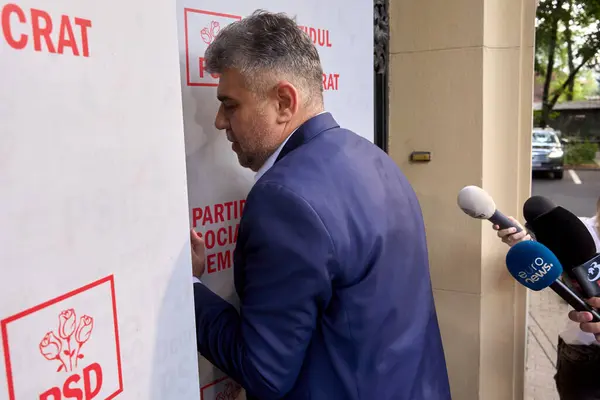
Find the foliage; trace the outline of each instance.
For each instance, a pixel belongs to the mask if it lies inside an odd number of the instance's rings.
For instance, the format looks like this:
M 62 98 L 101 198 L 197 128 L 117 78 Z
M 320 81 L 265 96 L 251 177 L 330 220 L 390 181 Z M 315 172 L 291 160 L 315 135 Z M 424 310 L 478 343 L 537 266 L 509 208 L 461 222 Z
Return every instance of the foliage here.
M 600 55 L 600 31 L 598 24 L 600 17 L 600 0 L 541 0 L 537 9 L 536 32 L 536 46 L 535 67 L 536 75 L 542 76 L 544 81 L 543 102 L 543 107 L 540 119 L 541 126 L 545 126 L 548 121 L 550 112 L 559 100 L 568 99 L 574 99 L 578 96 L 584 96 L 594 92 L 595 86 L 590 75 L 591 70 L 598 68 Z M 585 83 L 580 78 L 587 75 L 587 89 L 581 86 Z
M 534 110 L 533 121 L 534 126 L 539 127 L 541 123 L 542 114 L 542 110 Z M 559 114 L 559 112 L 553 111 L 549 113 L 548 122 L 550 122 L 558 118 Z
M 575 165 L 590 164 L 594 163 L 595 158 L 598 151 L 598 144 L 587 142 L 569 144 L 566 148 L 565 155 L 565 163 L 571 165 Z
M 584 100 L 590 97 L 598 94 L 598 83 L 594 76 L 594 71 L 588 68 L 580 72 L 574 81 L 572 97 L 570 100 L 569 98 L 567 90 L 562 91 L 557 102 L 559 103 L 571 100 Z M 550 93 L 555 93 L 566 80 L 567 80 L 569 73 L 562 68 L 562 59 L 559 68 L 555 69 L 550 87 Z M 543 76 L 535 76 L 535 82 L 537 86 L 543 85 L 544 81 Z M 550 115 L 550 122 L 553 118 Z

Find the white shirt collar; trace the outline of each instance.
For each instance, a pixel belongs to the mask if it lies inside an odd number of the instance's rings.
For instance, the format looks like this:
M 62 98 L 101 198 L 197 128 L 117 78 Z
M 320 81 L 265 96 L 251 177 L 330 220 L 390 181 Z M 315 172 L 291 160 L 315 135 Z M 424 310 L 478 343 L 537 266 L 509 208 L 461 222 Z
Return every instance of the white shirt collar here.
M 257 182 L 274 164 L 282 150 L 285 145 L 291 136 L 296 130 L 294 130 L 281 144 L 269 158 L 265 162 L 257 172 L 255 176 L 255 182 Z
M 274 164 L 282 150 L 285 145 L 289 139 L 298 128 L 291 132 L 288 136 L 280 145 L 275 151 L 265 162 L 257 172 L 255 176 L 255 182 L 257 182 Z M 320 115 L 326 112 L 324 111 L 314 116 Z

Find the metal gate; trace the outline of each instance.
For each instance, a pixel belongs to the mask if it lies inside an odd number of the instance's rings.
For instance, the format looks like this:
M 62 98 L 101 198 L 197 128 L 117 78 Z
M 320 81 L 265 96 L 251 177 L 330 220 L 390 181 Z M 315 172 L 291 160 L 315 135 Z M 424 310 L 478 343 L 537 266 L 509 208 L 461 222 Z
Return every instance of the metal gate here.
M 389 21 L 388 10 L 389 4 L 388 0 L 374 0 L 374 122 L 375 144 L 387 152 L 388 148 L 388 75 L 389 53 Z

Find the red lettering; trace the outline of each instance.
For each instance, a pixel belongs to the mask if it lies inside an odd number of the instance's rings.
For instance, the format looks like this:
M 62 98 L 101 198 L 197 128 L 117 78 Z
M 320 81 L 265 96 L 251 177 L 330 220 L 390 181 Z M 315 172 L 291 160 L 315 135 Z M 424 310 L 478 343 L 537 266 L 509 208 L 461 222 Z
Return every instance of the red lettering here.
M 200 226 L 223 223 L 224 223 L 233 219 L 239 219 L 242 215 L 246 201 L 244 200 L 238 200 L 215 204 L 211 206 L 198 207 L 191 209 L 191 219 L 193 228 Z
M 85 400 L 91 400 L 99 393 L 102 386 L 103 379 L 102 370 L 98 363 L 94 363 L 83 369 Z M 91 372 L 93 372 L 95 376 L 95 385 L 92 390 L 91 382 Z
M 304 26 L 298 26 L 303 31 L 309 36 L 311 40 L 316 46 L 325 47 L 332 47 L 330 40 L 329 30 Z
M 68 377 L 63 386 L 63 393 L 66 399 L 72 399 L 83 400 L 83 391 L 78 388 L 72 388 L 70 384 L 76 384 L 81 379 L 79 375 L 77 374 Z
M 207 263 L 206 267 L 208 274 L 211 274 L 217 272 L 217 271 L 214 267 L 216 256 L 216 254 L 209 254 L 211 255 L 207 255 Z
M 58 387 L 54 387 L 39 395 L 39 400 L 60 400 L 62 395 L 60 390 Z
M 219 229 L 217 235 L 217 244 L 220 246 L 225 246 L 227 243 L 227 229 L 223 227 Z M 231 230 L 231 227 L 228 228 Z
M 209 255 L 207 257 L 207 264 L 206 266 L 208 274 L 212 274 L 221 271 L 229 269 L 233 266 L 233 250 L 227 250 Z
M 224 205 L 222 204 L 216 204 L 215 207 L 215 223 L 224 222 L 225 222 L 223 214 L 224 210 Z
M 194 208 L 192 211 L 192 220 L 193 228 L 196 228 L 198 224 L 198 221 L 200 221 L 202 217 L 202 209 L 200 208 Z
M 30 22 L 31 35 L 33 38 L 33 47 L 35 51 L 40 52 L 46 51 L 53 54 L 64 54 L 66 47 L 71 48 L 71 51 L 74 56 L 80 56 L 82 51 L 84 57 L 89 57 L 89 40 L 88 30 L 92 25 L 90 20 L 79 18 L 74 18 L 72 22 L 68 15 L 61 15 L 59 26 L 58 35 L 55 30 L 53 35 L 53 21 L 51 16 L 48 12 L 38 9 L 30 9 Z M 14 30 L 16 22 L 20 22 L 24 27 L 28 24 L 27 16 L 23 9 L 14 4 L 7 4 L 1 10 L 1 14 L 2 32 L 6 42 L 13 48 L 17 50 L 21 50 L 25 48 L 29 42 L 29 36 L 23 33 L 18 36 Z M 74 32 L 74 28 L 73 24 L 79 27 L 78 35 Z M 82 43 L 77 43 L 79 38 Z
M 85 57 L 89 57 L 90 53 L 89 54 L 88 35 L 87 29 L 92 27 L 92 24 L 90 20 L 79 18 L 75 18 L 74 20 L 75 24 L 79 26 L 81 29 L 81 35 L 83 52 L 83 56 Z
M 324 90 L 339 90 L 339 79 L 340 75 L 338 74 L 323 74 L 323 84 Z
M 20 35 L 19 39 L 15 39 L 15 36 L 13 36 L 11 22 L 11 14 L 14 13 L 18 19 L 21 24 L 26 24 L 26 18 L 25 14 L 20 7 L 14 4 L 7 4 L 2 8 L 1 15 L 1 21 L 3 34 L 6 41 L 11 47 L 17 50 L 22 50 L 27 44 L 27 35 L 23 34 Z
M 205 77 L 206 67 L 206 62 L 204 58 L 205 57 L 199 57 L 199 76 L 200 78 L 204 78 Z M 214 73 L 211 73 L 210 76 L 214 79 L 218 79 L 219 77 L 219 75 Z
M 216 236 L 214 231 L 212 230 L 207 230 L 204 236 L 205 238 L 205 245 L 206 249 L 210 250 L 210 249 L 214 248 L 216 240 Z
M 217 261 L 218 269 L 219 271 L 231 268 L 232 264 L 232 260 L 231 253 L 230 251 L 224 251 L 226 252 L 221 252 L 217 254 Z
M 205 242 L 206 249 L 210 250 L 217 246 L 222 247 L 227 245 L 236 243 L 239 232 L 239 228 L 240 224 L 239 223 L 234 226 L 221 227 L 216 230 L 212 230 L 210 229 L 205 232 L 203 236 L 201 232 L 197 232 L 199 236 L 204 238 Z
M 59 387 L 53 387 L 40 395 L 38 400 L 61 400 L 64 395 L 64 399 L 91 400 L 98 395 L 102 386 L 103 380 L 102 367 L 97 363 L 93 363 L 83 369 L 82 377 L 77 374 L 72 375 L 67 378 L 64 383 L 61 391 Z M 77 385 L 83 377 L 83 390 L 77 386 Z
M 34 39 L 34 47 L 35 51 L 42 52 L 41 38 L 43 37 L 49 52 L 52 53 L 56 53 L 54 46 L 50 37 L 51 32 L 53 27 L 51 18 L 49 14 L 44 11 L 35 9 L 31 9 L 32 25 L 32 31 Z M 44 19 L 44 26 L 43 29 L 40 25 L 40 19 Z
M 64 47 L 70 47 L 74 56 L 79 56 L 79 53 L 72 28 L 70 23 L 69 16 L 63 15 L 61 19 L 61 23 L 59 35 L 58 50 L 56 51 L 60 54 L 64 54 Z
M 227 216 L 226 218 L 227 220 L 231 220 L 231 207 L 232 207 L 234 203 L 232 202 L 227 202 L 223 205 L 226 207 L 227 212 Z
M 206 206 L 204 210 L 204 216 L 202 224 L 204 225 L 209 224 L 213 224 L 214 222 L 210 206 Z

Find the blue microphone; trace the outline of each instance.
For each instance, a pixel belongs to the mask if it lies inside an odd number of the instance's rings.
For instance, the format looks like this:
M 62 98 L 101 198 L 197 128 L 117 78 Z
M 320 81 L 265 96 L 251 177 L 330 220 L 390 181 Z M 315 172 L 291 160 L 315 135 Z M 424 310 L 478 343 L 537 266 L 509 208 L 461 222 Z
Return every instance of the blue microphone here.
M 547 247 L 540 243 L 533 241 L 523 241 L 511 247 L 506 256 L 506 264 L 510 273 L 519 283 L 528 288 L 535 291 L 539 291 L 549 287 L 577 311 L 581 311 L 590 312 L 593 317 L 593 322 L 600 322 L 600 314 L 588 304 L 583 299 L 564 284 L 560 278 L 563 272 L 563 268 L 558 259 Z

